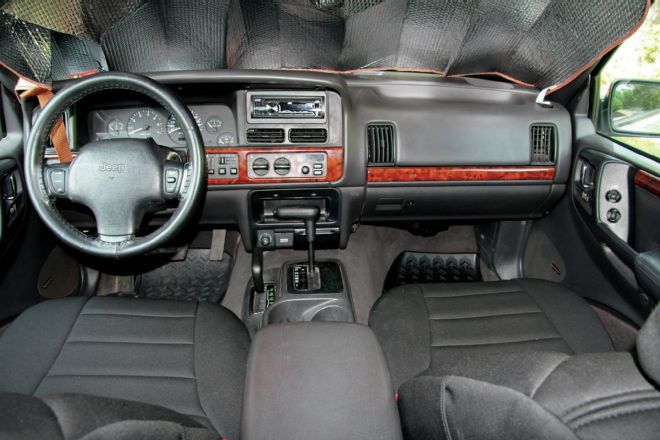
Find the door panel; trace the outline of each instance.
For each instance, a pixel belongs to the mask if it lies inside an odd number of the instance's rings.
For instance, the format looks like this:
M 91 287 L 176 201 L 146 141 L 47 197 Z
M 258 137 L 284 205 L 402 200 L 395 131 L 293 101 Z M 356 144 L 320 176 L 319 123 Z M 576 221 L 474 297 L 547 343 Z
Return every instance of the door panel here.
M 573 182 L 572 194 L 575 208 L 595 240 L 601 244 L 610 264 L 605 270 L 615 271 L 621 279 L 627 280 L 630 288 L 626 289 L 631 301 L 641 307 L 645 315 L 659 299 L 647 282 L 645 291 L 639 285 L 639 259 L 641 255 L 660 247 L 660 177 L 660 164 L 654 160 L 626 148 L 596 134 L 590 134 L 578 140 Z M 581 121 L 583 126 L 591 121 Z

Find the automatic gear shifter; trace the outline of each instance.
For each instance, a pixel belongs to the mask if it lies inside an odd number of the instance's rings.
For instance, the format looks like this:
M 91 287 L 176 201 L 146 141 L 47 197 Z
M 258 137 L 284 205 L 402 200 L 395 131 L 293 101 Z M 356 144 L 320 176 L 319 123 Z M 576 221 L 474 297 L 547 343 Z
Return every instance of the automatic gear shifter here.
M 277 218 L 284 220 L 303 220 L 305 223 L 306 235 L 308 247 L 308 265 L 306 273 L 307 283 L 307 290 L 318 290 L 321 286 L 320 272 L 315 263 L 315 254 L 314 244 L 316 232 L 316 222 L 320 213 L 319 207 L 301 206 L 289 206 L 287 207 L 280 207 L 276 209 L 274 213 Z

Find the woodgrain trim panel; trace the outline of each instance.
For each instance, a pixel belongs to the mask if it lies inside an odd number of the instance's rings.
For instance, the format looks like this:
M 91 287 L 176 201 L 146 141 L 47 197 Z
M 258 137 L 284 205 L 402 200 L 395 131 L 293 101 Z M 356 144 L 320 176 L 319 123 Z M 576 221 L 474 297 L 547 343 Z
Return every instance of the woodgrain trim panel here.
M 656 195 L 656 196 L 660 196 L 660 178 L 642 170 L 638 170 L 634 177 L 634 184 Z
M 553 180 L 556 172 L 555 167 L 547 166 L 512 166 L 508 167 L 496 166 L 477 166 L 473 167 L 369 167 L 368 172 L 368 182 L 422 182 L 445 181 L 501 181 L 534 180 L 549 181 Z
M 237 178 L 208 178 L 209 185 L 248 184 L 284 183 L 307 182 L 334 182 L 339 180 L 343 177 L 344 159 L 344 149 L 341 145 L 331 147 L 280 147 L 275 148 L 253 147 L 211 148 L 206 148 L 206 154 L 237 154 L 239 169 Z M 273 178 L 248 178 L 247 159 L 248 154 L 263 153 L 297 153 L 295 152 L 308 153 L 317 153 L 322 152 L 326 153 L 328 159 L 326 176 L 322 177 L 288 178 L 275 179 Z

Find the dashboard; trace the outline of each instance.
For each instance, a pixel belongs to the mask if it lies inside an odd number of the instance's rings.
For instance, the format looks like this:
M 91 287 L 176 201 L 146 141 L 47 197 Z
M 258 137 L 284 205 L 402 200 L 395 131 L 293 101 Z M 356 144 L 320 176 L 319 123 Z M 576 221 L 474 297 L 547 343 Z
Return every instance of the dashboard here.
M 170 87 L 190 109 L 202 135 L 206 151 L 208 189 L 198 223 L 209 225 L 237 225 L 249 251 L 264 233 L 272 234 L 270 242 L 277 243 L 277 234 L 294 233 L 294 242 L 304 242 L 299 225 L 280 223 L 271 217 L 273 205 L 315 203 L 323 214 L 319 224 L 320 242 L 329 247 L 345 247 L 351 232 L 359 222 L 441 220 L 479 221 L 489 219 L 520 219 L 541 217 L 562 195 L 569 180 L 572 133 L 570 115 L 562 106 L 544 107 L 535 103 L 536 91 L 506 83 L 469 78 L 447 79 L 429 75 L 341 75 L 315 72 L 221 71 L 155 73 L 149 76 Z M 152 102 L 117 92 L 105 95 L 97 96 L 78 103 L 66 126 L 72 133 L 74 152 L 90 141 L 126 137 L 152 137 L 157 144 L 185 152 L 186 145 L 176 119 Z

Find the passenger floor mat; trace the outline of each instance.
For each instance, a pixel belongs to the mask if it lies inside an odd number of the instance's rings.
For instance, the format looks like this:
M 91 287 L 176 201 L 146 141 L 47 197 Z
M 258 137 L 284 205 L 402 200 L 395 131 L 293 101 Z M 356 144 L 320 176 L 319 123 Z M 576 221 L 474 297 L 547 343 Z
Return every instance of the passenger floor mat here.
M 480 270 L 478 253 L 430 253 L 403 251 L 394 261 L 387 274 L 384 287 L 384 292 L 394 287 L 406 284 L 425 283 L 460 282 L 478 281 L 482 279 Z
M 210 249 L 189 249 L 184 260 L 168 262 L 154 269 L 139 275 L 137 283 L 136 296 L 161 299 L 172 299 L 184 301 L 195 301 L 219 303 L 225 295 L 232 267 L 232 259 L 230 255 L 225 253 L 222 261 L 210 261 Z

